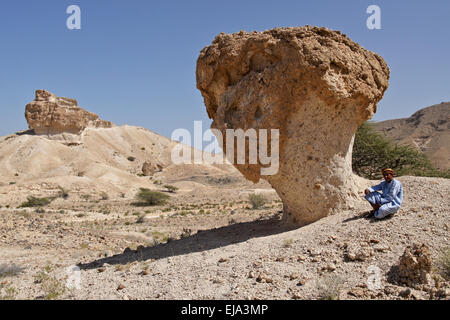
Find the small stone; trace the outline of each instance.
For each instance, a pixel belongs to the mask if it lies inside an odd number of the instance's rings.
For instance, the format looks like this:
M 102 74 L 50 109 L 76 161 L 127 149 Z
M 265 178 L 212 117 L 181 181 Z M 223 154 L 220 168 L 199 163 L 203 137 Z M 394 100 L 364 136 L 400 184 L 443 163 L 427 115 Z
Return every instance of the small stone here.
M 411 289 L 409 288 L 407 288 L 399 292 L 399 296 L 403 297 L 404 298 L 408 298 L 411 294 Z
M 326 269 L 331 272 L 332 271 L 336 270 L 336 265 L 335 265 L 332 263 L 327 265 Z
M 358 298 L 363 297 L 365 293 L 363 289 L 361 288 L 352 288 L 352 289 L 348 291 L 348 294 Z
M 391 250 L 390 249 L 390 247 L 385 245 L 379 244 L 376 245 L 372 248 L 375 248 L 373 249 L 379 252 L 383 252 Z
M 122 284 L 119 284 L 117 288 L 118 291 L 122 290 L 126 287 Z
M 301 278 L 297 284 L 297 286 L 302 286 L 306 284 L 307 280 L 306 278 Z
M 302 298 L 302 296 L 298 293 L 293 293 L 292 298 L 292 299 L 297 300 L 301 300 Z
M 105 271 L 106 269 L 106 267 L 101 267 L 96 270 L 100 273 L 101 273 Z
M 129 247 L 125 248 L 126 249 L 122 252 L 125 254 L 126 253 L 131 253 L 132 251 L 133 250 Z
M 146 275 L 150 274 L 151 270 L 148 266 L 142 273 L 142 275 Z
M 289 278 L 291 279 L 289 280 L 294 280 L 298 278 L 300 276 L 296 273 L 292 273 Z
M 226 258 L 220 258 L 218 262 L 221 263 L 227 262 L 229 260 Z
M 267 274 L 263 273 L 261 273 L 261 275 L 260 273 L 256 279 L 257 282 L 264 283 L 273 283 L 273 279 L 270 278 Z
M 384 289 L 384 293 L 387 295 L 393 295 L 397 294 L 397 291 L 395 287 L 391 286 L 386 286 Z
M 302 262 L 306 260 L 306 257 L 303 255 L 299 255 L 297 259 L 297 262 Z
M 125 269 L 126 268 L 122 265 L 118 265 L 116 268 L 116 271 L 124 271 Z

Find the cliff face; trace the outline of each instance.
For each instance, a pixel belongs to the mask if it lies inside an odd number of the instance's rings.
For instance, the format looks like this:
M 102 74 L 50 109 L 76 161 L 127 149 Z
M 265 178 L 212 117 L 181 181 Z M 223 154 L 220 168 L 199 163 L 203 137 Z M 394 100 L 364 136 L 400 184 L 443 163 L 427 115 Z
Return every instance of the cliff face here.
M 115 125 L 111 122 L 100 119 L 98 115 L 85 110 L 78 106 L 77 100 L 61 97 L 57 97 L 53 94 L 44 90 L 37 90 L 35 99 L 26 106 L 25 115 L 29 128 L 39 135 L 50 135 L 66 133 L 74 134 L 78 134 L 88 127 L 98 127 L 109 128 Z
M 443 170 L 450 169 L 450 102 L 443 102 L 440 104 L 434 105 L 420 110 L 416 112 L 409 118 L 389 120 L 375 123 L 375 128 L 386 136 L 400 143 L 412 145 L 427 154 L 434 166 L 439 169 Z

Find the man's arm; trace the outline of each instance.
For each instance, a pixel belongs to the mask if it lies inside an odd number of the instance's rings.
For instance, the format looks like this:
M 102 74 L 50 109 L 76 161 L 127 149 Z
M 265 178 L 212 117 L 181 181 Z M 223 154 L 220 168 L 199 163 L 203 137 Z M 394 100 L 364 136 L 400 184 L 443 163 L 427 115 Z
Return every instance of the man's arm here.
M 382 195 L 381 198 L 381 204 L 384 204 L 392 202 L 394 198 L 398 193 L 400 189 L 400 184 L 395 182 L 395 184 L 391 187 L 389 189 L 387 193 Z M 394 182 L 395 181 L 391 182 L 394 183 Z
M 380 184 L 373 186 L 368 189 L 370 192 L 379 191 L 383 190 L 382 189 L 382 186 L 383 182 L 380 183 Z

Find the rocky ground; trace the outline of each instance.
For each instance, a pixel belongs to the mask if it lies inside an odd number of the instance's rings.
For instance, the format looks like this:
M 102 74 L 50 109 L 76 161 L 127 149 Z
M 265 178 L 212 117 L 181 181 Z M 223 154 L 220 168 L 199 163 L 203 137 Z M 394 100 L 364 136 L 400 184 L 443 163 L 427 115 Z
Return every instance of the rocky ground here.
M 59 197 L 43 208 L 17 208 L 19 203 L 3 201 L 0 211 L 0 296 L 4 299 L 449 299 L 450 282 L 442 276 L 441 254 L 449 242 L 449 180 L 436 178 L 401 177 L 405 192 L 404 206 L 396 215 L 388 219 L 377 221 L 367 215 L 369 207 L 362 199 L 353 209 L 333 215 L 301 228 L 291 229 L 280 222 L 282 204 L 272 189 L 265 183 L 254 185 L 239 179 L 194 176 L 182 181 L 168 180 L 180 188 L 166 205 L 155 207 L 135 207 L 131 197 L 109 198 L 103 194 L 82 195 L 90 192 L 68 190 L 68 198 Z M 398 268 L 400 259 L 407 246 L 424 243 L 429 248 L 432 265 L 426 284 L 402 284 Z M 252 209 L 247 196 L 255 192 L 264 194 L 266 205 L 259 209 Z M 17 185 L 2 186 L 3 199 L 16 199 Z M 66 284 L 80 274 L 79 288 L 67 288 Z M 81 271 L 68 272 L 76 265 Z M 51 193 L 58 194 L 59 189 L 55 188 Z

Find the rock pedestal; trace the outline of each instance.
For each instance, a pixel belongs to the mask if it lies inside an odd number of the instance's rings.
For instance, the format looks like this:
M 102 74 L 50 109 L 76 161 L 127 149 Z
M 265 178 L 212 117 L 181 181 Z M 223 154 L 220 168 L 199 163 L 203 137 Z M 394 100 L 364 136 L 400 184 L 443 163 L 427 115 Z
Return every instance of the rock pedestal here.
M 374 115 L 377 103 L 383 96 L 388 86 L 389 68 L 380 56 L 363 48 L 339 32 L 323 28 L 306 26 L 293 28 L 279 28 L 262 32 L 226 34 L 222 33 L 216 37 L 212 44 L 202 50 L 197 62 L 197 87 L 202 93 L 208 114 L 213 121 L 211 127 L 220 131 L 224 137 L 222 147 L 226 153 L 226 129 L 279 129 L 279 171 L 273 175 L 261 176 L 262 164 L 234 164 L 247 179 L 257 183 L 261 177 L 270 183 L 283 201 L 286 220 L 297 225 L 305 225 L 328 215 L 338 209 L 344 208 L 358 195 L 357 178 L 352 172 L 351 162 L 353 139 L 358 126 Z M 228 159 L 235 156 L 227 154 Z

